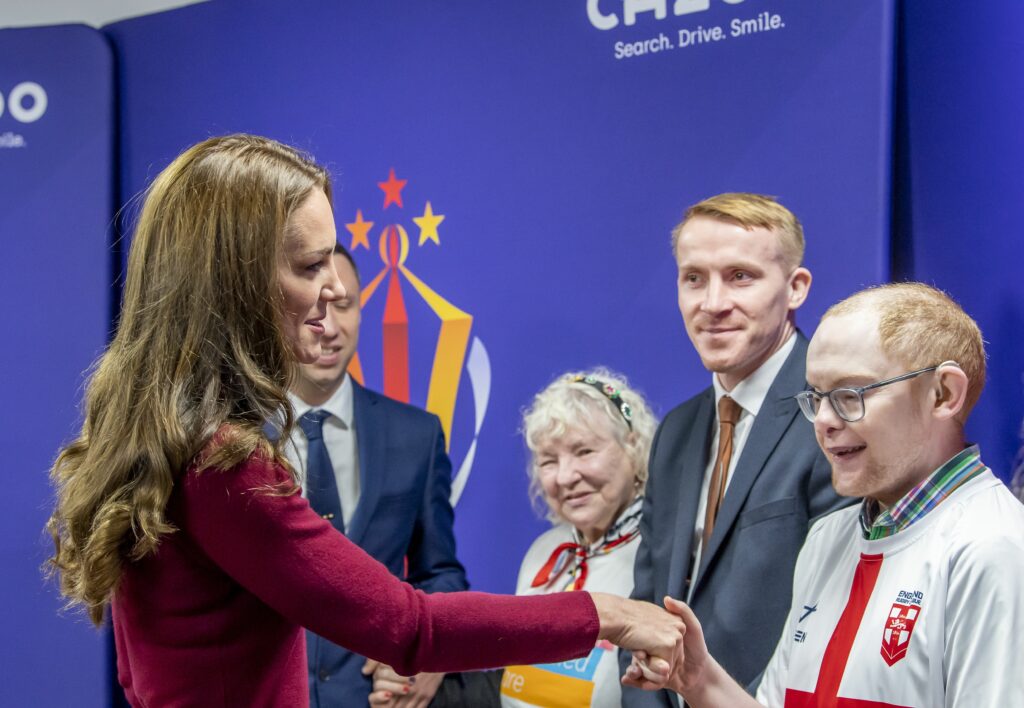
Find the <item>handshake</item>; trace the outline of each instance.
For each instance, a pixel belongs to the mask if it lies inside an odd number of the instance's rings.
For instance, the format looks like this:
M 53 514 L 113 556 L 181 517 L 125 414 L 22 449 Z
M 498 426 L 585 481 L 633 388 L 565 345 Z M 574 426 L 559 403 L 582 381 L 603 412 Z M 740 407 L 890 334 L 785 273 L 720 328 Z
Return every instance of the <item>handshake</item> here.
M 664 610 L 651 603 L 634 601 L 600 593 L 591 593 L 601 621 L 600 637 L 632 652 L 632 662 L 621 679 L 624 685 L 647 690 L 669 689 L 683 695 L 689 705 L 758 705 L 731 680 L 708 652 L 700 624 L 691 609 L 684 603 L 665 596 Z M 732 699 L 726 703 L 719 702 L 723 693 Z

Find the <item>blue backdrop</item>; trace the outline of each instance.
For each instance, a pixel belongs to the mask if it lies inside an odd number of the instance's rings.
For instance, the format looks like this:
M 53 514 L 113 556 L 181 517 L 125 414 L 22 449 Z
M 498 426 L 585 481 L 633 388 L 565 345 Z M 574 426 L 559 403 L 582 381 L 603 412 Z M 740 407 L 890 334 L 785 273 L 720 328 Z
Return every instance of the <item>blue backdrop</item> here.
M 0 180 L 5 310 L 3 439 L 11 462 L 3 501 L 0 558 L 7 575 L 3 593 L 5 704 L 96 705 L 103 703 L 102 644 L 83 620 L 57 616 L 58 600 L 37 572 L 50 549 L 41 529 L 51 505 L 46 472 L 56 449 L 75 429 L 84 371 L 105 341 L 110 310 L 108 225 L 114 211 L 186 146 L 209 135 L 241 130 L 262 133 L 305 147 L 330 166 L 336 177 L 338 232 L 347 246 L 373 221 L 355 254 L 367 283 L 384 268 L 376 247 L 392 224 L 408 233 L 407 269 L 437 296 L 431 301 L 404 275 L 399 279 L 409 317 L 411 400 L 425 404 L 439 330 L 438 297 L 473 318 L 450 431 L 455 466 L 476 453 L 456 512 L 460 551 L 476 588 L 509 591 L 522 551 L 543 526 L 526 503 L 525 452 L 517 433 L 519 410 L 554 374 L 603 363 L 628 373 L 662 413 L 708 383 L 678 319 L 668 233 L 687 205 L 708 194 L 737 189 L 775 193 L 805 221 L 814 287 L 800 320 L 809 335 L 825 306 L 862 286 L 896 277 L 920 278 L 951 291 L 980 322 L 990 346 L 990 382 L 968 429 L 999 474 L 1009 477 L 1024 413 L 1023 283 L 1014 271 L 1023 254 L 1013 206 L 1024 189 L 1024 97 L 1017 30 L 1024 18 L 1018 2 L 936 4 L 922 0 L 800 3 L 795 0 L 709 1 L 708 9 L 674 15 L 675 3 L 630 17 L 631 0 L 496 3 L 367 1 L 274 3 L 218 1 L 113 25 L 106 30 L 117 55 L 117 75 L 102 34 L 76 26 L 0 32 Z M 384 285 L 367 305 L 360 359 L 369 385 L 382 387 Z M 403 203 L 388 203 L 380 186 L 394 169 Z M 115 78 L 121 111 L 113 112 Z
M 118 55 L 123 96 L 121 120 L 123 199 L 137 191 L 182 148 L 208 135 L 242 130 L 265 134 L 306 147 L 333 169 L 337 183 L 336 216 L 345 245 L 353 243 L 344 225 L 372 220 L 368 246 L 355 249 L 366 282 L 384 267 L 376 247 L 386 225 L 403 226 L 411 240 L 406 267 L 447 301 L 473 317 L 471 337 L 487 355 L 491 385 L 470 475 L 456 512 L 459 552 L 477 589 L 511 591 L 521 555 L 544 526 L 527 504 L 524 448 L 517 433 L 519 411 L 556 373 L 603 363 L 628 374 L 663 412 L 709 381 L 686 338 L 677 307 L 668 233 L 688 205 L 716 191 L 745 190 L 776 194 L 804 220 L 815 284 L 801 320 L 809 330 L 828 303 L 888 276 L 892 4 L 750 0 L 741 4 L 711 3 L 708 10 L 683 15 L 640 13 L 630 25 L 622 2 L 597 2 L 597 15 L 618 18 L 614 29 L 601 29 L 588 17 L 587 2 L 441 3 L 372 2 L 276 4 L 223 0 L 120 23 L 107 28 Z M 409 315 L 411 399 L 424 404 L 438 327 L 430 308 L 404 279 L 403 292 Z M 482 374 L 461 377 L 450 446 L 456 467 L 465 457 L 475 433 Z M 367 304 L 360 353 L 368 384 L 380 386 L 382 291 Z M 402 205 L 388 204 L 379 185 L 392 171 L 405 184 Z M 416 221 L 431 213 L 444 216 L 434 240 L 421 241 Z M 628 57 L 628 51 L 673 46 Z
M 1024 58 L 1019 31 L 1024 25 L 1024 4 L 1011 0 L 966 4 L 938 4 L 921 0 L 907 0 L 903 7 L 901 39 L 901 88 L 898 190 L 901 208 L 895 235 L 905 255 L 901 275 L 935 284 L 951 293 L 978 322 L 987 341 L 989 382 L 967 427 L 968 436 L 981 444 L 985 461 L 1008 482 L 1020 447 L 1024 404 L 1024 283 L 1020 270 L 1024 254 L 1019 208 L 1024 192 L 1024 71 Z
M 57 450 L 80 426 L 78 405 L 85 372 L 104 344 L 110 315 L 110 262 L 107 229 L 113 207 L 113 147 L 114 113 L 112 55 L 102 34 L 80 25 L 0 32 L 0 88 L 5 108 L 0 114 L 0 231 L 3 235 L 0 288 L 5 345 L 0 350 L 0 368 L 4 373 L 0 444 L 4 451 L 5 491 L 0 497 L 0 562 L 4 575 L 0 597 L 0 620 L 5 638 L 0 644 L 0 665 L 5 666 L 0 704 L 44 706 L 101 705 L 105 682 L 101 635 L 79 615 L 58 616 L 60 604 L 53 586 L 45 584 L 39 570 L 54 548 L 43 530 L 53 502 L 47 472 Z

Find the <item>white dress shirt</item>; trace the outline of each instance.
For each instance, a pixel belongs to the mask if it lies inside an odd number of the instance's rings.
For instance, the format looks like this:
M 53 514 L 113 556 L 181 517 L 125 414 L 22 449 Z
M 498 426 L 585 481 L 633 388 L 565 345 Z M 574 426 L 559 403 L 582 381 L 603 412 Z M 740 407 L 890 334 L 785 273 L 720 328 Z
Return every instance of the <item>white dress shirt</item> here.
M 734 387 L 732 391 L 727 391 L 720 382 L 717 374 L 712 375 L 712 381 L 715 392 L 715 419 L 709 457 L 702 484 L 694 532 L 692 552 L 693 562 L 691 574 L 695 576 L 700 566 L 702 550 L 701 545 L 707 506 L 707 498 L 719 442 L 718 403 L 723 396 L 729 395 L 742 409 L 733 433 L 733 450 L 725 483 L 726 494 L 755 418 L 758 413 L 771 386 L 796 343 L 795 333 L 757 369 Z M 691 581 L 687 596 L 687 602 L 691 600 L 693 589 Z
M 341 385 L 324 405 L 316 407 L 310 405 L 289 391 L 288 395 L 297 419 L 310 410 L 324 410 L 331 414 L 323 423 L 323 438 L 331 460 L 339 493 L 344 523 L 347 529 L 359 500 L 360 482 L 357 441 L 354 425 L 353 385 L 347 373 Z M 292 432 L 290 443 L 285 446 L 286 456 L 298 472 L 303 494 L 306 497 L 306 467 L 308 456 L 308 440 L 297 423 Z

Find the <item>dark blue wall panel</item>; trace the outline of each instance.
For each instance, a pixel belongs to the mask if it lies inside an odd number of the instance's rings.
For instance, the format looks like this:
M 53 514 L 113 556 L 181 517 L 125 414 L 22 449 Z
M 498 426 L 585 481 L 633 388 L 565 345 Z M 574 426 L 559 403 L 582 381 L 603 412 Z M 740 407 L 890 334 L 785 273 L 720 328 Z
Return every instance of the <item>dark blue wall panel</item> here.
M 1021 39 L 1024 4 L 1010 0 L 975 3 L 937 3 L 926 0 L 903 0 L 901 23 L 901 106 L 897 193 L 903 206 L 896 234 L 908 256 L 904 275 L 937 285 L 952 294 L 981 325 L 989 353 L 989 383 L 967 427 L 968 437 L 980 443 L 985 461 L 1008 481 L 1020 443 L 1021 420 L 1024 415 L 1024 276 L 1024 230 L 1019 212 L 1024 193 L 1024 49 Z
M 0 350 L 0 371 L 4 371 L 0 445 L 4 450 L 4 492 L 0 497 L 0 567 L 5 575 L 0 587 L 0 621 L 5 639 L 0 644 L 0 665 L 4 666 L 0 703 L 12 706 L 102 706 L 106 692 L 102 636 L 78 614 L 58 615 L 61 604 L 53 583 L 45 583 L 39 570 L 53 548 L 43 529 L 53 503 L 47 474 L 57 449 L 77 431 L 84 372 L 100 352 L 108 332 L 110 265 L 107 228 L 112 215 L 114 106 L 112 56 L 103 34 L 82 25 L 0 31 L 0 90 L 5 104 L 0 119 L 0 229 L 3 245 L 0 284 L 4 345 Z

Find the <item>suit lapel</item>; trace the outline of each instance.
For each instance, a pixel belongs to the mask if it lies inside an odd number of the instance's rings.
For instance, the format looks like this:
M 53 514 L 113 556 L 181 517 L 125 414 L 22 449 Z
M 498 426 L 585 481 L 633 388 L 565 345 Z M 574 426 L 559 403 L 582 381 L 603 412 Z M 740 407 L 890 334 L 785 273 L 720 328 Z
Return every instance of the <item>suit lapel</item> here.
M 685 442 L 678 455 L 671 456 L 675 463 L 674 473 L 679 477 L 679 504 L 676 514 L 676 526 L 669 568 L 667 593 L 674 596 L 684 591 L 686 576 L 690 566 L 695 525 L 704 473 L 708 463 L 714 419 L 714 389 L 710 388 L 701 394 L 701 400 L 689 430 L 684 432 Z
M 731 530 L 736 521 L 752 486 L 799 411 L 793 395 L 805 388 L 805 364 L 807 341 L 799 332 L 795 346 L 783 365 L 767 393 L 759 413 L 755 419 L 728 487 L 706 550 L 702 554 L 699 572 L 695 581 L 699 585 L 709 564 L 714 560 L 725 538 Z
M 369 522 L 373 515 L 380 497 L 382 477 L 379 473 L 374 474 L 372 470 L 380 470 L 385 456 L 388 431 L 384 417 L 380 413 L 375 396 L 353 380 L 353 417 L 355 428 L 360 480 L 360 488 L 359 501 L 348 525 L 346 534 L 355 544 L 360 544 Z

